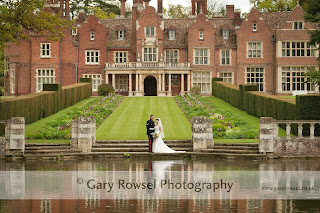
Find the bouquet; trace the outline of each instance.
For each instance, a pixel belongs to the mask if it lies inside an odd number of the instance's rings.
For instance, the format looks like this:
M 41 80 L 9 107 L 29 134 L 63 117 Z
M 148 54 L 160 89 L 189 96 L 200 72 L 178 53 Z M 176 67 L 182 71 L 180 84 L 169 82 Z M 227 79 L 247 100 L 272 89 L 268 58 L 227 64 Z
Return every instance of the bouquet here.
M 153 133 L 153 138 L 157 138 L 158 136 L 158 134 L 156 132 L 154 135 Z

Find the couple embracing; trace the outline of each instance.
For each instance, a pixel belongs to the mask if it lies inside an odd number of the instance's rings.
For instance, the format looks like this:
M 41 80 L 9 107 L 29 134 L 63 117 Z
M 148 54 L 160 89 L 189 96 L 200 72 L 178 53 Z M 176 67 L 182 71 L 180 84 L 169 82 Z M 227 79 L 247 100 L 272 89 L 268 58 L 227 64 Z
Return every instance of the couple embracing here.
M 170 153 L 183 152 L 181 151 L 177 151 L 173 150 L 166 145 L 163 141 L 164 140 L 161 139 L 165 137 L 163 128 L 162 123 L 160 118 L 157 118 L 155 122 L 154 121 L 154 116 L 152 115 L 150 115 L 150 119 L 148 120 L 146 124 L 147 132 L 149 143 L 149 152 L 152 153 Z

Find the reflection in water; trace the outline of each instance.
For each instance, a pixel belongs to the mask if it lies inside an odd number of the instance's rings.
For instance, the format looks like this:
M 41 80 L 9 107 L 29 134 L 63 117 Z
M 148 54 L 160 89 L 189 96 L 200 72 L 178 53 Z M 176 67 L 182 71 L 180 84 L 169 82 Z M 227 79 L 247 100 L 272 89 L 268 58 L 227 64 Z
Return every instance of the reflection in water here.
M 4 200 L 0 201 L 0 212 L 41 212 L 45 213 L 50 212 L 176 212 L 276 212 L 320 212 L 320 208 L 318 201 L 306 200 L 227 200 L 140 200 L 125 200 L 118 198 L 111 200 L 100 200 L 99 195 L 92 193 L 83 200 L 51 200 L 44 198 L 40 200 Z M 10 162 L 0 161 L 0 171 L 107 171 L 145 171 L 150 172 L 150 178 L 164 178 L 166 171 L 230 171 L 234 170 L 255 171 L 263 170 L 284 171 L 320 171 L 320 160 L 299 160 L 295 159 L 262 161 L 255 161 L 243 159 L 239 160 L 216 159 L 174 160 L 153 160 L 148 158 L 138 159 L 123 159 L 100 159 L 75 161 L 71 160 L 67 160 L 58 162 L 54 161 L 42 162 L 41 163 L 29 161 L 23 162 Z M 18 190 L 25 190 L 21 184 L 23 177 L 13 176 L 10 187 L 14 187 Z M 0 188 L 5 186 L 0 184 Z

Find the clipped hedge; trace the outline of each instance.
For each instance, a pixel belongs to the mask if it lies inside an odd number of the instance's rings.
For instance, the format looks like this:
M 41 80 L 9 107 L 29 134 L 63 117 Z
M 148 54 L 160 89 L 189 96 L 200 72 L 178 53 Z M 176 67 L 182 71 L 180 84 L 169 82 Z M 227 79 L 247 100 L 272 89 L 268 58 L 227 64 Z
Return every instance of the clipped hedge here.
M 240 91 L 238 87 L 232 84 L 230 84 L 225 82 L 224 83 L 222 78 L 213 78 L 212 81 L 212 95 L 220 98 L 229 103 L 233 106 L 240 108 L 242 104 L 242 101 L 240 95 Z
M 32 93 L 27 95 L 21 96 L 15 98 L 5 99 L 0 101 L 0 120 L 6 120 L 12 117 L 24 117 L 27 125 L 40 119 L 51 115 L 82 100 L 86 99 L 90 97 L 92 92 L 91 84 L 85 83 L 80 83 L 73 85 L 62 87 L 62 89 L 57 91 L 45 91 L 37 93 Z M 0 135 L 4 134 L 4 125 L 0 125 Z M 54 87 L 59 88 L 59 85 Z

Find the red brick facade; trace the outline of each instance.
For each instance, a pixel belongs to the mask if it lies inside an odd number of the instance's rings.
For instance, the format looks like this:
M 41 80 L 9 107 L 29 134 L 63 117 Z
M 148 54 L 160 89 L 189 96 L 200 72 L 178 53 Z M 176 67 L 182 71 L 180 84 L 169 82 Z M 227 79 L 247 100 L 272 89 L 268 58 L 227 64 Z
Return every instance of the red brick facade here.
M 133 5 L 132 18 L 124 18 L 123 10 L 119 18 L 103 20 L 99 20 L 93 14 L 86 18 L 81 11 L 77 23 L 77 31 L 64 30 L 64 37 L 58 41 L 49 41 L 39 36 L 31 36 L 30 40 L 21 41 L 18 46 L 14 44 L 7 44 L 5 55 L 9 63 L 5 75 L 5 81 L 6 95 L 14 94 L 19 95 L 41 91 L 41 83 L 59 83 L 66 85 L 77 83 L 81 77 L 93 77 L 94 93 L 100 83 L 111 83 L 119 94 L 134 96 L 152 95 L 167 96 L 188 93 L 193 86 L 200 86 L 203 95 L 211 95 L 211 77 L 223 77 L 225 81 L 236 84 L 258 84 L 261 91 L 269 93 L 286 93 L 291 94 L 296 91 L 318 92 L 319 88 L 303 83 L 305 79 L 300 75 L 310 66 L 317 65 L 318 50 L 308 44 L 309 36 L 305 29 L 315 29 L 315 25 L 304 22 L 303 17 L 304 12 L 299 5 L 291 12 L 262 13 L 253 8 L 246 19 L 240 19 L 240 11 L 235 11 L 233 5 L 226 5 L 226 17 L 218 17 L 207 19 L 206 14 L 206 1 L 200 0 L 192 0 L 194 17 L 185 19 L 166 19 L 162 17 L 162 0 L 158 0 L 158 10 L 148 5 L 149 1 L 136 0 Z M 53 12 L 57 10 L 58 1 L 53 1 L 50 6 Z M 126 0 L 121 0 L 123 9 Z M 65 19 L 68 14 L 66 6 Z

